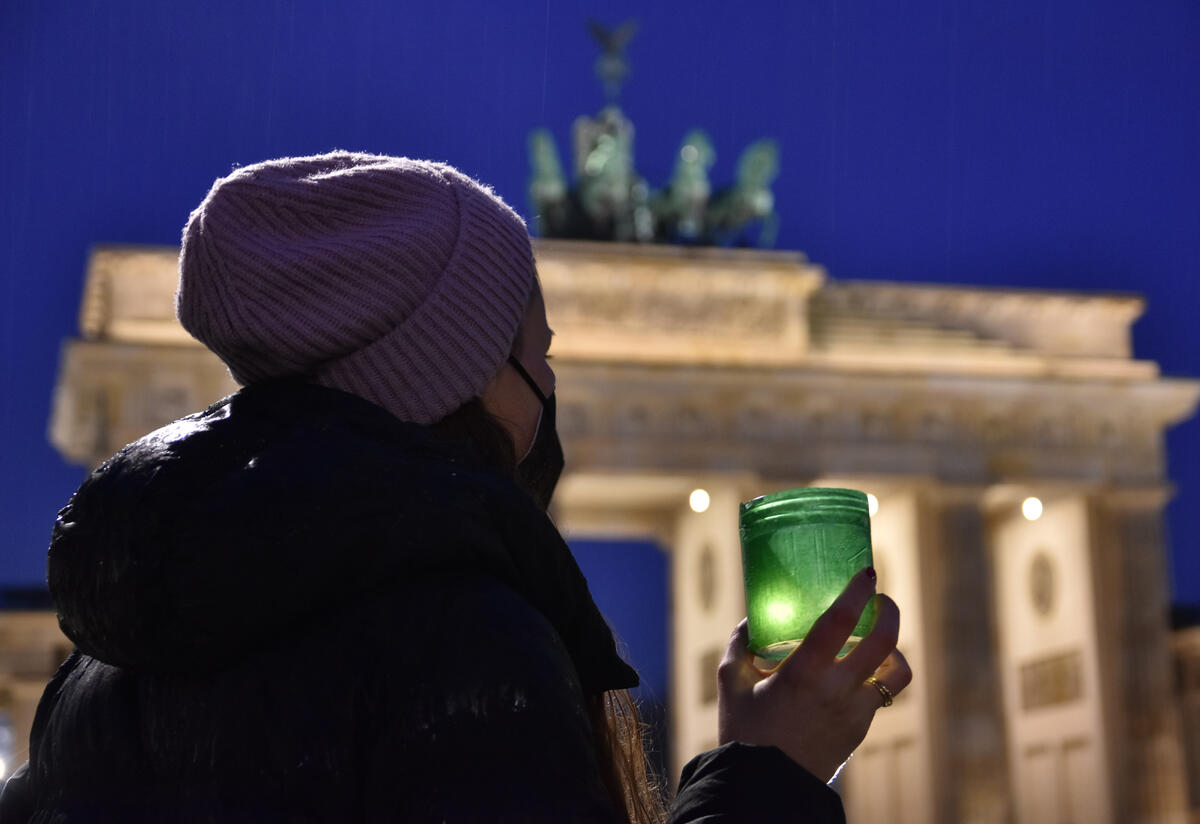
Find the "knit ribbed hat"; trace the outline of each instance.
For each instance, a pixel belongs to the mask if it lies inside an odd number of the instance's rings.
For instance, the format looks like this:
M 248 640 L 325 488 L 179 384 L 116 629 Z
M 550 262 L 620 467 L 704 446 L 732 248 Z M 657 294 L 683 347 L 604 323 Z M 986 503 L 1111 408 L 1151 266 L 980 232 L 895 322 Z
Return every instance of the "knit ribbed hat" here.
M 335 151 L 324 155 L 274 160 L 244 167 L 217 181 L 184 227 L 176 308 L 181 325 L 223 360 L 236 381 L 244 385 L 275 377 L 300 375 L 371 400 L 406 421 L 432 424 L 482 392 L 509 354 L 536 278 L 529 235 L 520 217 L 489 189 L 444 163 Z

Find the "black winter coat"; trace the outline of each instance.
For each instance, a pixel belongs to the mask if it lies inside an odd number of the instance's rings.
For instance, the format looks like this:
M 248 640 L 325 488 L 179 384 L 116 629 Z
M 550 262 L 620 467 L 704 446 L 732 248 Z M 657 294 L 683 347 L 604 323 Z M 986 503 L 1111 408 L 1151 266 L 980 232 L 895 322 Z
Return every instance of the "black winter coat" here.
M 637 684 L 637 676 L 616 654 L 612 638 L 569 551 L 551 523 L 515 485 L 456 448 L 352 395 L 288 380 L 249 388 L 129 445 L 90 476 L 57 519 L 49 554 L 49 580 L 63 630 L 78 646 L 45 691 L 35 720 L 29 761 L 0 794 L 0 823 L 449 821 L 454 822 L 610 822 L 618 819 L 598 773 L 584 696 Z M 842 821 L 838 797 L 776 750 L 733 744 L 700 756 L 685 768 L 672 821 Z

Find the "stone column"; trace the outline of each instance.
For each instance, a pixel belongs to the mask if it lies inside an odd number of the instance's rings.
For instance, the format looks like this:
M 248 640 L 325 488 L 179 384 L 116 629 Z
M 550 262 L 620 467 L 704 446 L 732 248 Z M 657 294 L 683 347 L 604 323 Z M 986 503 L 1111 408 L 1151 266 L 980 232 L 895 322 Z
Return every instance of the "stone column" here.
M 8 716 L 14 738 L 11 752 L 1 754 L 10 760 L 0 778 L 4 778 L 28 759 L 30 733 L 36 710 L 46 684 L 73 648 L 73 644 L 63 636 L 54 611 L 18 611 L 0 612 L 0 711 Z
M 1013 820 L 1003 713 L 1001 677 L 998 667 L 992 575 L 979 489 L 943 487 L 928 490 L 924 501 L 921 533 L 922 567 L 928 586 L 927 620 L 929 628 L 927 670 L 919 676 L 929 678 L 932 705 L 941 709 L 932 714 L 931 744 L 938 784 L 937 820 L 946 824 L 1005 824 Z
M 1101 647 L 1104 678 L 1109 687 L 1105 703 L 1110 722 L 1116 820 L 1132 824 L 1187 821 L 1187 799 L 1179 708 L 1172 688 L 1168 592 L 1162 510 L 1169 495 L 1162 489 L 1116 491 L 1097 496 L 1093 508 L 1097 584 L 1101 631 L 1115 642 Z
M 699 752 L 717 745 L 717 667 L 727 647 L 730 632 L 745 614 L 738 525 L 738 505 L 742 497 L 737 482 L 719 480 L 702 484 L 712 496 L 709 508 L 700 514 L 684 507 L 679 510 L 674 539 L 671 543 L 671 696 L 672 778 L 677 778 L 682 765 Z
M 1174 630 L 1172 634 L 1173 657 L 1176 670 L 1176 690 L 1179 699 L 1186 770 L 1186 784 L 1189 794 L 1189 804 L 1194 820 L 1200 821 L 1200 626 L 1194 625 Z

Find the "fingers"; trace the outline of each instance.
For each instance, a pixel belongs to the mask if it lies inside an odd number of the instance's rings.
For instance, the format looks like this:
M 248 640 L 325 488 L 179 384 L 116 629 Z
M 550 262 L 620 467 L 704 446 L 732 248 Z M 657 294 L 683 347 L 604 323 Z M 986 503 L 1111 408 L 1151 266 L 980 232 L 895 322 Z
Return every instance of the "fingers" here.
M 810 661 L 822 663 L 833 660 L 845 644 L 875 590 L 875 574 L 873 568 L 868 567 L 858 572 L 834 602 L 817 620 L 801 645 L 790 658 L 781 665 L 781 669 L 799 665 L 791 662 L 795 659 L 802 659 L 805 665 Z
M 720 683 L 727 688 L 734 689 L 756 683 L 762 676 L 753 663 L 754 657 L 748 646 L 748 619 L 743 619 L 733 631 L 723 659 L 718 668 L 717 676 Z
M 732 632 L 721 664 L 734 663 L 751 656 L 748 646 L 748 619 L 743 618 Z
M 893 651 L 872 677 L 875 683 L 865 679 L 858 691 L 867 706 L 875 709 L 890 706 L 891 702 L 912 680 L 912 672 L 903 654 L 897 650 Z
M 898 650 L 894 650 L 874 674 L 877 679 L 883 683 L 894 693 L 898 693 L 912 682 L 912 672 L 904 655 Z
M 860 642 L 842 661 L 842 665 L 847 671 L 847 676 L 858 682 L 864 680 L 878 669 L 895 649 L 898 639 L 900 616 L 898 608 L 892 599 L 885 595 L 877 595 L 875 598 L 877 610 L 876 620 L 872 628 Z

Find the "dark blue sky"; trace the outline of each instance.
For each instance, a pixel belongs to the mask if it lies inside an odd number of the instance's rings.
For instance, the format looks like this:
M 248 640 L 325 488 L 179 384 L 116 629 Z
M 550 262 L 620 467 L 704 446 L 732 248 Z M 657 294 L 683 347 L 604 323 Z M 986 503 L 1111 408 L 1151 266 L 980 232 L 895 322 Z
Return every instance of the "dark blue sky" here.
M 1160 362 L 1167 374 L 1200 375 L 1195 316 L 1200 238 L 1200 6 L 1192 0 L 1132 4 L 1115 0 L 1022 0 L 1004 3 L 789 0 L 755 3 L 504 2 L 204 2 L 6 2 L 0 10 L 0 429 L 0 583 L 39 581 L 51 519 L 82 477 L 49 448 L 45 435 L 60 340 L 74 333 L 88 246 L 101 243 L 177 244 L 182 224 L 214 179 L 238 165 L 274 156 L 343 148 L 444 159 L 489 182 L 527 215 L 525 135 L 547 125 L 565 148 L 572 119 L 602 105 L 584 20 L 638 18 L 642 26 L 630 49 L 633 72 L 621 103 L 637 125 L 637 166 L 654 184 L 666 182 L 679 139 L 694 125 L 708 129 L 719 153 L 713 179 L 728 180 L 740 148 L 761 135 L 780 140 L 783 172 L 776 185 L 781 248 L 801 249 L 839 278 L 1141 292 L 1150 306 L 1135 330 L 1137 354 Z M 1170 508 L 1175 597 L 1200 603 L 1200 563 L 1192 549 L 1200 524 L 1200 424 L 1193 420 L 1170 435 L 1171 473 L 1181 492 Z

